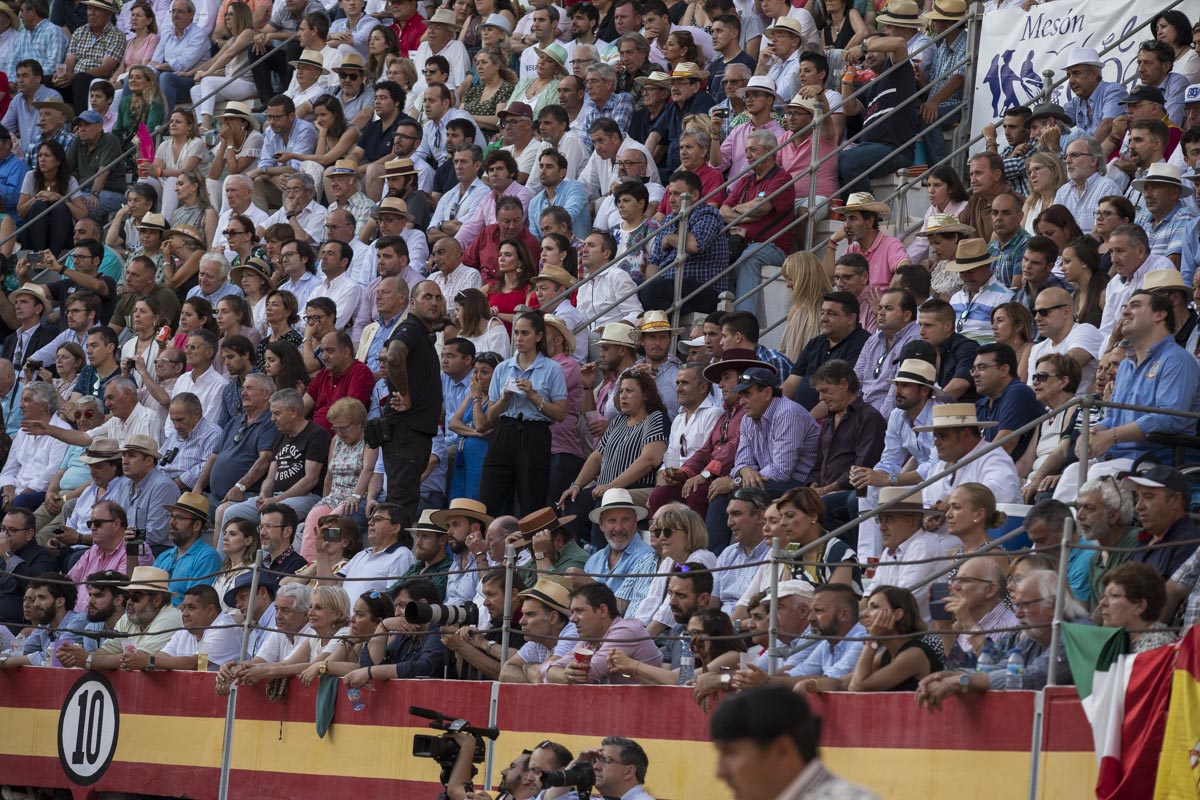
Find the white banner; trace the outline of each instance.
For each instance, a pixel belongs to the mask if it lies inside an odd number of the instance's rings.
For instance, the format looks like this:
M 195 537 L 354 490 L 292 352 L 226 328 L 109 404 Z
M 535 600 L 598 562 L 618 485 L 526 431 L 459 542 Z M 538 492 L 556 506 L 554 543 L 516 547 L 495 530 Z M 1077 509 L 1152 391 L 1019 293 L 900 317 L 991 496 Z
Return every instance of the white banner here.
M 1054 81 L 1065 79 L 1064 64 L 1071 48 L 1089 47 L 1102 51 L 1125 35 L 1130 34 L 1120 45 L 1104 55 L 1103 80 L 1128 84 L 1136 82 L 1136 59 L 1140 42 L 1154 38 L 1148 27 L 1151 19 L 1162 6 L 1154 3 L 1131 4 L 1126 0 L 1088 0 L 1084 3 L 1058 0 L 1031 7 L 1029 12 L 1014 8 L 988 12 L 983 19 L 976 70 L 972 120 L 972 138 L 978 135 L 984 124 L 992 120 L 998 125 L 1005 108 L 1040 104 L 1043 87 L 1042 70 L 1055 70 Z M 1183 12 L 1193 24 L 1200 15 L 1200 0 L 1185 0 L 1175 9 Z M 1052 100 L 1062 105 L 1070 94 L 1065 82 L 1053 91 Z

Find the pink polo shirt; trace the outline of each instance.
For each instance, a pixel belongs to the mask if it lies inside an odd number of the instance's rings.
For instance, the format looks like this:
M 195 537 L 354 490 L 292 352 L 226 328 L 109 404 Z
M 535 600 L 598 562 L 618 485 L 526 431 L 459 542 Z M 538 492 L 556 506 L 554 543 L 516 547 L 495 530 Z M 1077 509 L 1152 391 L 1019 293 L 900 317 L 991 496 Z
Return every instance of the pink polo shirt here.
M 123 573 L 128 573 L 124 541 L 122 542 L 110 553 L 106 553 L 97 545 L 90 546 L 68 572 L 68 576 L 77 583 L 83 583 L 89 575 L 100 571 L 113 570 Z M 86 587 L 80 587 L 74 610 L 86 613 L 89 597 Z M 153 558 L 147 546 L 143 543 L 139 552 L 139 564 L 145 566 L 153 563 Z
M 901 264 L 910 262 L 908 254 L 900 240 L 894 237 L 879 233 L 870 247 L 864 252 L 857 241 L 849 245 L 847 252 L 863 254 L 867 259 L 869 266 L 870 285 L 880 288 L 888 287 L 895 271 Z
M 813 136 L 801 142 L 785 144 L 779 152 L 779 164 L 793 176 L 804 175 L 797 184 L 797 198 L 807 200 L 809 183 L 807 173 L 812 163 L 812 150 Z M 829 198 L 836 194 L 838 189 L 838 166 L 836 157 L 830 157 L 818 165 L 816 176 L 816 196 Z M 834 152 L 838 146 L 835 139 L 821 137 L 817 158 L 822 158 Z

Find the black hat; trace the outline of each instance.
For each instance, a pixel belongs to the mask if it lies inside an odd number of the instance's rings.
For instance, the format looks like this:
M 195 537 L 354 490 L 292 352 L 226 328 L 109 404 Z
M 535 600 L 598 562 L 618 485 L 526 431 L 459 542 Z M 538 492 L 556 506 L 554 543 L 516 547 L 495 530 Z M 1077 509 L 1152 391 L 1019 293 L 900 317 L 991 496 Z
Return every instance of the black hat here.
M 1191 492 L 1191 488 L 1187 478 L 1175 469 L 1165 465 L 1155 465 L 1136 474 L 1128 476 L 1125 480 L 1130 483 L 1147 488 L 1165 488 L 1173 492 L 1177 492 L 1189 499 Z
M 921 339 L 914 339 L 904 344 L 897 358 L 893 359 L 894 364 L 910 359 L 920 359 L 928 362 L 936 366 L 937 360 L 936 348 L 925 340 Z
M 245 571 L 237 576 L 233 585 L 225 594 L 223 598 L 226 606 L 230 608 L 236 608 L 236 598 L 240 589 L 252 587 L 253 571 Z M 262 573 L 259 577 L 258 587 L 266 589 L 273 600 L 276 595 L 278 588 L 278 578 L 271 574 Z
M 1131 105 L 1141 101 L 1149 101 L 1165 107 L 1166 101 L 1164 94 L 1160 89 L 1151 86 L 1139 85 L 1123 100 L 1118 101 L 1118 104 L 1125 105 Z

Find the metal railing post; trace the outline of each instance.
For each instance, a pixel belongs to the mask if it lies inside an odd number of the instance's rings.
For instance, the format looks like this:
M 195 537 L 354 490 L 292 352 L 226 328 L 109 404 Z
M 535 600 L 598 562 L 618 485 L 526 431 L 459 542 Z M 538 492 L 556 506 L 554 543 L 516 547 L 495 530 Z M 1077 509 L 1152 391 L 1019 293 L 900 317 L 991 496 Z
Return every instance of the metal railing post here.
M 804 243 L 806 248 L 811 249 L 815 232 L 815 223 L 814 219 L 817 191 L 817 176 L 819 164 L 820 146 L 826 115 L 820 105 L 814 104 L 815 108 L 810 135 L 810 159 L 808 181 L 808 196 L 806 210 L 805 238 Z
M 1061 627 L 1063 619 L 1063 607 L 1067 593 L 1068 581 L 1068 565 L 1070 544 L 1074 534 L 1074 516 L 1067 515 L 1064 525 L 1060 546 L 1055 606 L 1051 631 L 1051 638 L 1049 647 L 1050 655 L 1047 677 L 1047 687 L 1056 685 L 1058 666 L 1057 650 L 1061 640 Z
M 680 195 L 680 203 L 677 245 L 673 279 L 674 284 L 671 323 L 673 329 L 678 329 L 682 312 L 682 304 L 684 265 L 687 257 L 688 219 L 690 207 L 691 192 L 686 192 Z
M 222 755 L 218 794 L 219 800 L 228 800 L 233 732 L 235 720 L 238 685 L 235 680 L 230 686 L 230 691 L 228 696 L 222 748 Z M 261 569 L 265 551 L 260 549 L 257 553 L 252 571 L 252 577 L 243 626 L 242 637 L 238 662 L 244 662 L 247 658 L 251 629 L 254 624 L 254 610 Z
M 770 555 L 770 586 L 768 639 L 767 644 L 768 666 L 768 675 L 775 675 L 777 667 L 778 617 L 779 564 L 783 558 L 783 537 L 773 537 Z
M 964 137 L 969 137 L 971 127 L 972 105 L 978 70 L 978 55 L 981 39 L 982 13 L 980 4 L 971 3 L 968 8 L 966 32 L 967 40 L 968 62 L 966 66 L 962 91 L 963 116 L 955 130 L 952 140 L 957 153 Z M 948 155 L 943 160 L 948 160 L 952 157 Z M 959 172 L 963 171 L 959 165 Z
M 1090 457 L 1091 411 L 1093 395 L 1088 394 L 1081 397 L 1080 412 L 1082 419 L 1082 427 L 1080 435 L 1080 444 L 1084 456 L 1078 460 L 1078 487 L 1081 488 L 1087 482 L 1088 464 Z

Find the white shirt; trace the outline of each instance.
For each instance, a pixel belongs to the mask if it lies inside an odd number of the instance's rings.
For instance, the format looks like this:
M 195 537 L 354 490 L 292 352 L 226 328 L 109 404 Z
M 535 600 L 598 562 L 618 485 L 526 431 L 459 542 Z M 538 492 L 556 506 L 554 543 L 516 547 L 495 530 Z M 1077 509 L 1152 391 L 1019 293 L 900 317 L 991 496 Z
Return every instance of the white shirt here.
M 642 313 L 642 306 L 637 292 L 629 293 L 637 287 L 630 275 L 618 266 L 609 266 L 594 279 L 578 286 L 576 297 L 579 310 L 585 319 L 591 319 L 595 314 L 600 315 L 589 324 L 589 330 L 596 331 L 606 324 L 620 320 L 633 321 Z M 617 306 L 609 308 L 615 299 L 626 295 L 630 295 Z
M 611 193 L 612 184 L 618 181 L 618 168 L 614 160 L 602 159 L 597 152 L 593 152 L 586 163 L 578 179 L 584 186 L 591 201 Z M 653 157 L 643 144 L 626 136 L 617 149 L 617 155 L 628 149 L 636 149 L 646 155 L 647 176 L 651 182 L 660 183 L 660 178 L 658 169 Z
M 469 217 L 476 209 L 480 201 L 490 194 L 490 188 L 478 178 L 474 178 L 472 182 L 464 192 L 461 183 L 456 183 L 453 188 L 444 193 L 439 200 L 430 220 L 429 227 L 438 227 L 442 222 L 451 220 L 461 222 Z
M 1099 358 L 1105 342 L 1098 329 L 1091 324 L 1075 322 L 1062 341 L 1056 344 L 1048 337 L 1032 346 L 1028 360 L 1027 373 L 1030 377 L 1035 373 L 1038 359 L 1047 354 L 1068 354 L 1071 349 L 1082 349 L 1093 357 L 1082 369 L 1082 377 L 1076 394 L 1084 394 L 1091 390 Z
M 445 56 L 450 66 L 450 71 L 447 86 L 453 88 L 462 84 L 471 68 L 471 60 L 463 43 L 457 39 L 452 39 L 437 55 Z M 424 91 L 428 86 L 423 75 L 423 69 L 426 61 L 430 56 L 435 55 L 428 40 L 421 42 L 412 57 L 417 76 L 417 80 L 409 95 L 409 108 L 422 111 L 418 104 L 423 105 Z
M 323 281 L 313 296 L 324 296 L 333 301 L 337 309 L 336 327 L 340 330 L 346 329 L 352 320 L 354 314 L 358 309 L 363 287 L 356 283 L 348 270 L 336 278 Z
M 1105 343 L 1108 340 L 1117 322 L 1120 318 L 1126 303 L 1132 294 L 1140 289 L 1147 273 L 1154 270 L 1167 269 L 1178 270 L 1170 260 L 1163 256 L 1151 254 L 1127 282 L 1119 275 L 1113 277 L 1108 283 L 1105 290 L 1106 300 L 1099 331 Z
M 527 144 L 522 152 L 518 155 L 514 145 L 507 146 L 501 149 L 513 155 L 518 165 L 518 172 L 528 174 L 528 178 L 523 184 L 536 194 L 541 188 L 538 160 L 542 152 L 550 147 L 548 143 L 532 139 Z
M 328 210 L 314 199 L 295 216 L 301 227 L 310 238 L 313 243 L 318 245 L 324 241 L 324 228 Z M 276 224 L 291 225 L 291 221 L 287 217 L 287 211 L 282 207 L 267 218 L 262 227 L 266 227 Z
M 213 31 L 217 22 L 216 15 L 221 4 L 221 0 L 194 0 L 195 13 L 193 23 L 200 29 L 209 32 Z M 162 19 L 161 25 L 170 23 L 170 15 Z
M 462 290 L 468 288 L 480 288 L 482 284 L 480 273 L 477 269 L 460 264 L 447 275 L 440 270 L 431 271 L 430 279 L 439 286 L 446 301 L 448 314 L 453 314 L 456 308 L 454 298 Z
M 254 657 L 269 663 L 279 663 L 287 659 L 302 647 L 306 647 L 308 638 L 305 634 L 314 634 L 313 628 L 306 624 L 297 634 L 292 637 L 280 630 L 272 631 L 265 636 L 260 647 Z
M 675 624 L 667 596 L 668 580 L 676 562 L 671 557 L 665 557 L 659 564 L 656 577 L 651 580 L 646 594 L 629 616 L 636 619 L 647 625 L 654 621 L 658 621 L 669 627 Z M 692 552 L 686 560 L 692 563 L 699 563 L 710 569 L 717 567 L 716 555 L 705 549 Z
M 928 624 L 930 620 L 929 606 L 930 590 L 928 584 L 917 590 L 916 585 L 947 568 L 946 562 L 934 561 L 918 564 L 895 564 L 901 561 L 916 561 L 944 556 L 954 552 L 962 543 L 955 537 L 946 537 L 954 542 L 943 542 L 942 537 L 919 529 L 914 535 L 893 550 L 884 549 L 875 570 L 872 586 L 893 586 L 912 590 L 917 600 L 923 620 Z
M 698 408 L 691 412 L 686 412 L 681 408 L 672 422 L 667 448 L 662 463 L 663 468 L 679 468 L 686 459 L 704 443 L 723 412 L 720 402 L 709 393 Z
M 217 671 L 222 664 L 239 660 L 242 629 L 229 613 L 220 613 L 209 628 L 203 631 L 202 637 L 197 638 L 191 630 L 177 630 L 160 654 L 170 656 L 196 656 L 198 644 L 202 640 L 208 644 L 209 662 L 208 671 Z
M 229 379 L 210 366 L 197 381 L 193 371 L 184 372 L 176 381 L 171 393 L 172 399 L 183 392 L 191 392 L 199 398 L 202 405 L 204 417 L 217 425 L 221 409 L 220 402 L 221 394 Z M 164 432 L 168 435 L 175 432 L 169 417 L 164 426 Z
M 963 463 L 990 442 L 982 441 L 972 451 L 961 459 L 957 471 L 922 489 L 924 502 L 928 506 L 939 500 L 947 498 L 955 486 L 969 482 L 980 483 L 991 488 L 997 504 L 1022 504 L 1019 479 L 1012 459 L 1003 448 L 998 448 L 968 463 Z M 949 468 L 945 461 L 940 460 L 929 475 L 937 475 Z
M 8 458 L 0 474 L 0 486 L 13 486 L 18 494 L 27 490 L 38 492 L 45 491 L 63 459 L 69 445 L 48 435 L 30 435 L 20 430 L 13 439 Z M 57 414 L 48 423 L 50 427 L 70 428 Z
M 133 436 L 139 434 L 149 436 L 159 444 L 163 442 L 163 428 L 161 419 L 154 411 L 138 403 L 125 421 L 121 420 L 114 414 L 102 424 L 87 432 L 94 441 L 100 438 L 113 438 L 123 445 Z
M 567 159 L 568 165 L 566 179 L 577 180 L 580 172 L 588 159 L 590 150 L 590 141 L 585 142 L 585 136 L 574 130 L 567 130 L 559 141 L 554 147 Z
M 218 218 L 218 223 L 214 235 L 211 250 L 223 249 L 227 243 L 224 232 L 228 225 L 231 217 L 239 213 L 251 219 L 257 229 L 266 227 L 269 214 L 251 203 L 244 212 L 236 212 L 227 205 Z M 225 250 L 227 258 L 232 258 L 232 251 Z
M 330 93 L 337 95 L 340 90 L 339 75 L 332 70 L 341 65 L 345 55 L 338 49 L 327 44 L 320 52 L 322 56 L 323 65 L 329 72 L 318 77 L 315 85 L 322 86 Z M 294 97 L 299 87 L 294 73 L 285 94 Z
M 339 573 L 344 578 L 369 578 L 373 580 L 359 580 L 343 584 L 350 596 L 356 598 L 366 592 L 374 591 L 385 592 L 397 576 L 404 574 L 415 562 L 415 558 L 410 549 L 398 543 L 377 553 L 373 547 L 368 547 L 354 555 Z

